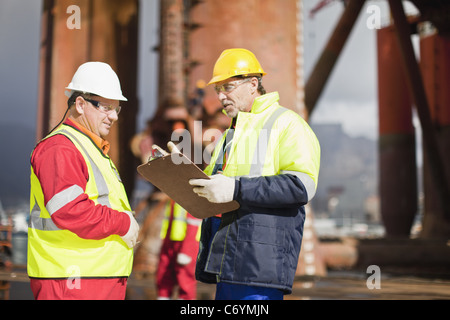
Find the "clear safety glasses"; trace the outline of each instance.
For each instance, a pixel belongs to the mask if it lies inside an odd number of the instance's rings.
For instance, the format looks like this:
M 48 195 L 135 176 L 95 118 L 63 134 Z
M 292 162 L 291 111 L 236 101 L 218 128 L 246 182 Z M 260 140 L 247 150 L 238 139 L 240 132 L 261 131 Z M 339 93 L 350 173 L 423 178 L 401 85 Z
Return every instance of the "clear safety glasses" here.
M 251 78 L 245 78 L 247 79 L 240 80 L 236 82 L 233 83 L 233 82 L 226 83 L 219 86 L 215 86 L 215 90 L 217 94 L 221 93 L 221 92 L 225 93 L 229 93 L 236 89 L 239 86 L 246 82 L 251 81 Z
M 87 102 L 89 102 L 95 107 L 102 112 L 108 114 L 114 111 L 116 111 L 117 115 L 119 114 L 121 110 L 121 106 L 117 106 L 117 107 L 111 105 L 107 105 L 101 102 L 95 100 L 84 98 Z

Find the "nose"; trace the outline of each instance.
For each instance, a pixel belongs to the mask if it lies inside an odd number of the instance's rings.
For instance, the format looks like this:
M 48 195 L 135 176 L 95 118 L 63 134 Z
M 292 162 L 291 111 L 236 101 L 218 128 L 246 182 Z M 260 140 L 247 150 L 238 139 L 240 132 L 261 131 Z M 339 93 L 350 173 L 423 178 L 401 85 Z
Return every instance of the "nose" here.
M 117 121 L 118 119 L 118 115 L 116 111 L 114 109 L 112 112 L 108 113 L 108 118 L 113 122 Z
M 218 95 L 218 99 L 221 101 L 227 98 L 227 97 L 224 92 L 219 92 Z

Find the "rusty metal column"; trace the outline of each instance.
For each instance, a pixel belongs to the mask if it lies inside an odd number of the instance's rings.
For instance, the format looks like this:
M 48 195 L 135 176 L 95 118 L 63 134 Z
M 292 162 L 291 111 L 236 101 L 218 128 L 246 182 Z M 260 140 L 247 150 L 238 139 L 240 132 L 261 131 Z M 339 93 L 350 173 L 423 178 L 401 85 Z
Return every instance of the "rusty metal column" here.
M 134 182 L 136 175 L 136 159 L 130 150 L 130 142 L 136 131 L 136 119 L 139 107 L 139 103 L 137 95 L 138 79 L 138 45 L 139 23 L 139 0 L 120 0 L 115 11 L 114 28 L 115 46 L 117 75 L 121 81 L 122 90 L 126 95 L 128 102 L 120 102 L 124 109 L 120 114 L 117 126 L 118 158 L 120 173 L 127 193 L 130 199 L 134 188 Z
M 184 11 L 183 0 L 160 0 L 160 33 L 159 56 L 159 76 L 158 99 L 158 108 L 152 121 L 152 133 L 155 143 L 164 148 L 167 142 L 170 140 L 172 129 L 166 117 L 166 112 L 168 109 L 179 108 L 186 111 L 185 102 L 185 84 L 184 61 Z
M 305 86 L 305 105 L 309 115 L 311 115 L 329 77 L 351 31 L 365 1 L 359 0 L 350 0 L 345 9 L 328 42 L 314 68 Z
M 134 133 L 137 104 L 136 93 L 136 64 L 132 62 L 137 60 L 137 0 L 78 0 L 75 5 L 73 0 L 46 0 L 43 13 L 46 27 L 42 31 L 42 37 L 47 39 L 41 50 L 40 81 L 38 108 L 38 139 L 44 137 L 61 119 L 67 108 L 67 98 L 64 94 L 65 88 L 71 80 L 74 73 L 81 64 L 88 61 L 102 61 L 108 63 L 118 74 L 123 88 L 124 95 L 130 99 L 129 103 L 124 102 L 123 112 L 119 117 L 126 118 L 126 124 L 123 120 L 114 126 L 108 138 L 112 147 L 110 153 L 111 158 L 121 171 L 122 167 L 128 169 L 127 158 L 119 156 L 119 150 L 129 151 L 130 131 Z M 78 12 L 79 28 L 70 28 L 71 6 L 76 6 Z M 131 177 L 124 172 L 121 177 L 126 186 L 130 187 L 135 171 Z M 120 139 L 118 134 L 120 125 L 124 127 Z M 131 191 L 128 187 L 127 192 Z
M 42 19 L 41 26 L 41 37 L 40 60 L 39 67 L 40 71 L 39 76 L 38 102 L 37 111 L 36 142 L 42 139 L 50 130 L 48 121 L 50 109 L 50 94 L 51 72 L 52 49 L 53 41 L 53 16 L 52 12 L 54 5 L 54 0 L 45 0 L 43 3 Z
M 303 11 L 304 13 L 303 4 L 303 0 L 297 0 L 296 3 L 296 104 L 295 111 L 301 115 L 308 123 L 309 119 L 309 115 L 305 107 L 305 95 L 304 72 L 304 30 Z
M 160 90 L 159 103 L 166 108 L 184 106 L 185 90 L 183 64 L 184 60 L 183 55 L 183 34 L 184 30 L 183 23 L 183 0 L 163 0 L 161 3 L 161 35 L 160 58 Z
M 445 178 L 445 172 L 444 159 L 441 153 L 437 142 L 435 130 L 433 125 L 420 71 L 415 56 L 410 37 L 410 29 L 402 5 L 402 1 L 392 0 L 388 0 L 394 20 L 397 33 L 397 38 L 401 49 L 403 66 L 407 76 L 409 89 L 418 113 L 422 129 L 425 153 L 430 165 L 430 176 L 436 189 L 438 203 L 443 213 L 443 221 L 447 224 L 450 220 L 450 197 L 449 186 Z M 437 233 L 433 236 L 440 236 Z
M 262 0 L 228 1 L 205 0 L 200 2 L 191 10 L 190 15 L 191 20 L 202 27 L 189 33 L 189 60 L 199 62 L 189 75 L 189 85 L 188 92 L 194 92 L 196 81 L 201 80 L 208 82 L 211 78 L 214 65 L 217 59 L 223 50 L 231 48 L 245 48 L 253 52 L 257 57 L 267 75 L 263 77 L 263 83 L 267 92 L 278 91 L 280 95 L 280 104 L 297 112 L 304 113 L 298 101 L 298 90 L 302 90 L 298 84 L 299 77 L 296 71 L 299 67 L 299 49 L 298 28 L 300 27 L 297 13 L 299 12 L 298 0 Z M 222 108 L 212 87 L 208 85 L 205 89 L 205 103 L 207 111 L 211 114 Z
M 91 11 L 88 37 L 86 42 L 87 58 L 92 61 L 102 61 L 110 64 L 119 77 L 124 95 L 129 101 L 120 103 L 123 107 L 122 112 L 119 116 L 119 121 L 112 128 L 108 138 L 111 143 L 110 156 L 118 167 L 128 193 L 131 191 L 134 174 L 129 167 L 135 163 L 125 163 L 134 159 L 130 156 L 129 142 L 135 132 L 135 120 L 137 112 L 136 80 L 137 74 L 137 22 L 138 0 L 90 0 Z
M 44 137 L 61 119 L 67 107 L 67 98 L 64 94 L 65 88 L 70 81 L 77 67 L 83 62 L 87 61 L 87 53 L 85 49 L 89 27 L 89 20 L 86 18 L 90 13 L 88 0 L 77 1 L 77 4 L 81 12 L 81 29 L 69 29 L 67 25 L 67 20 L 70 15 L 66 13 L 68 8 L 74 1 L 66 0 L 45 1 L 43 17 L 46 21 L 46 27 L 42 31 L 42 36 L 48 40 L 44 43 L 42 43 L 41 52 L 40 75 L 37 126 L 38 130 L 37 135 L 38 140 Z
M 417 211 L 417 181 L 414 127 L 412 121 L 412 107 L 406 82 L 406 77 L 400 62 L 401 58 L 400 50 L 397 43 L 394 27 L 387 27 L 377 31 L 378 63 L 378 85 L 379 119 L 379 186 L 381 205 L 381 214 L 386 231 L 386 237 L 408 237 Z
M 440 150 L 445 159 L 444 163 L 446 171 L 446 181 L 450 184 L 450 165 L 448 160 L 450 156 L 450 92 L 446 87 L 450 80 L 450 39 L 439 35 L 435 34 L 420 38 L 420 55 L 421 59 L 420 64 L 431 115 L 432 121 L 437 128 L 436 132 Z M 450 236 L 450 225 L 445 219 L 444 213 L 440 207 L 437 191 L 430 175 L 430 163 L 425 156 L 423 169 L 424 175 L 424 210 L 423 225 L 421 237 L 426 238 L 436 237 L 438 235 L 445 237 Z

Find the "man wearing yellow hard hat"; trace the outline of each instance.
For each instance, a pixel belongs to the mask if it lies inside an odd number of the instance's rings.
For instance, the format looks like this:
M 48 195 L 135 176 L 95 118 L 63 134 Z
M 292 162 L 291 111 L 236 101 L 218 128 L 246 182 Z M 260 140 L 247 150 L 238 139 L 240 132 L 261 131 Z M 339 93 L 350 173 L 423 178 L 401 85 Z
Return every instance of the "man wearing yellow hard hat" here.
M 237 48 L 223 51 L 216 63 L 209 84 L 214 86 L 225 113 L 232 119 L 231 124 L 215 148 L 210 162 L 205 171 L 212 179 L 191 179 L 190 184 L 194 186 L 194 192 L 214 203 L 221 203 L 237 200 L 241 207 L 237 210 L 203 220 L 201 233 L 200 248 L 196 268 L 196 276 L 198 280 L 209 283 L 217 283 L 216 299 L 283 299 L 283 295 L 291 293 L 301 245 L 305 215 L 304 207 L 314 196 L 317 186 L 320 162 L 320 148 L 317 138 L 306 122 L 297 113 L 278 105 L 279 96 L 277 92 L 266 93 L 261 78 L 266 74 L 254 54 L 246 49 Z

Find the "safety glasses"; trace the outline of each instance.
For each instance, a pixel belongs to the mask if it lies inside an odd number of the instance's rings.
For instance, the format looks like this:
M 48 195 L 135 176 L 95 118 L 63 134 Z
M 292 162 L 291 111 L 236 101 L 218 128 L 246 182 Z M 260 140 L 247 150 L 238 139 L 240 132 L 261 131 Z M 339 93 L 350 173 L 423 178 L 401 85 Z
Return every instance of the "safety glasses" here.
M 109 114 L 114 111 L 118 114 L 117 115 L 119 114 L 121 110 L 121 106 L 117 106 L 117 107 L 111 105 L 107 105 L 101 102 L 95 100 L 84 98 L 84 100 L 90 103 L 99 110 L 104 113 Z
M 236 82 L 233 83 L 233 82 L 226 83 L 219 86 L 215 86 L 215 90 L 217 94 L 221 93 L 221 92 L 225 93 L 229 93 L 236 89 L 239 86 L 246 82 L 251 81 L 251 78 L 245 78 L 247 79 L 240 80 Z

